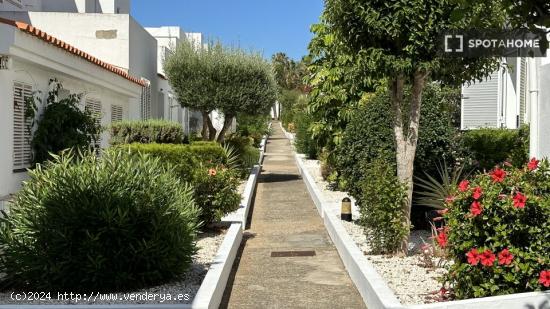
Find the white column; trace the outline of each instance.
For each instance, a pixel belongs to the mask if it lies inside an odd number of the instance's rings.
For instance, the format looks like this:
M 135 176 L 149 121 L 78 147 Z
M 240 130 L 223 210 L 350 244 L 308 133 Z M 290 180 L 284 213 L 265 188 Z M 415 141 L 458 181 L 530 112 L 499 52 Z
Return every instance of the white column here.
M 546 86 L 550 84 L 550 64 L 546 64 L 541 66 L 540 65 L 538 89 L 538 99 L 534 103 L 533 114 L 531 126 L 531 140 L 534 145 L 531 145 L 530 151 L 532 151 L 531 155 L 538 158 L 550 158 L 550 87 Z

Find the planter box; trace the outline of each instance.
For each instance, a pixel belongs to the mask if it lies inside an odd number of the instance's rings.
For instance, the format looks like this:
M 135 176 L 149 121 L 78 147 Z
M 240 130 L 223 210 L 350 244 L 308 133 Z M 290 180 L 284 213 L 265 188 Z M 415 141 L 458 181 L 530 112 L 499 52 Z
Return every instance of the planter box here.
M 247 221 L 249 211 L 252 203 L 258 177 L 260 173 L 261 167 L 260 165 L 255 165 L 252 170 L 248 178 L 241 200 L 241 204 L 237 210 L 224 216 L 221 221 L 223 222 L 240 223 L 243 230 L 245 229 Z
M 400 303 L 397 297 L 374 268 L 351 238 L 342 224 L 334 214 L 335 205 L 331 205 L 324 201 L 322 193 L 315 182 L 313 176 L 309 174 L 302 161 L 303 155 L 296 154 L 296 161 L 302 177 L 315 204 L 324 220 L 325 226 L 351 278 L 369 309 L 403 309 L 407 308 L 412 309 L 512 309 L 518 308 L 533 309 L 544 309 L 550 307 L 550 291 L 524 293 L 464 300 L 415 305 L 404 305 Z M 283 128 L 285 135 L 289 134 Z

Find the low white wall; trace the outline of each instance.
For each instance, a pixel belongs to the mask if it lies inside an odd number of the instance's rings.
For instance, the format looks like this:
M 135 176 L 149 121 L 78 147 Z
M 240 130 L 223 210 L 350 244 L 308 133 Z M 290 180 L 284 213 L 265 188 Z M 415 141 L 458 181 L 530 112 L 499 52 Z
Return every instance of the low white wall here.
M 325 226 L 351 278 L 369 309 L 477 309 L 481 308 L 488 309 L 503 309 L 530 308 L 537 309 L 542 308 L 546 309 L 550 303 L 550 291 L 525 293 L 507 295 L 464 300 L 444 302 L 430 304 L 414 305 L 405 306 L 401 304 L 395 294 L 389 287 L 384 280 L 376 271 L 350 236 L 334 212 L 334 206 L 324 201 L 322 193 L 317 186 L 314 179 L 305 167 L 301 159 L 302 155 L 296 154 L 296 161 L 303 179 L 313 200 L 324 219 Z
M 222 222 L 228 222 L 241 223 L 243 229 L 245 229 L 247 221 L 249 211 L 252 204 L 254 193 L 256 186 L 257 180 L 260 173 L 261 168 L 259 165 L 255 165 L 251 171 L 248 178 L 244 191 L 241 198 L 241 202 L 238 209 L 233 212 L 228 214 L 221 219 Z

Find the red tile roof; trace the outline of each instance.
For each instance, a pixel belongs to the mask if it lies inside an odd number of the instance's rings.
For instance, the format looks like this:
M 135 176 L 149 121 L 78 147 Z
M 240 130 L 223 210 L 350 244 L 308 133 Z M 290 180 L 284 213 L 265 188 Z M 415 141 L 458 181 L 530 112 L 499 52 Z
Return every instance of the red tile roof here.
M 145 81 L 130 75 L 125 71 L 115 66 L 105 62 L 57 38 L 52 36 L 41 30 L 28 24 L 23 22 L 0 18 L 0 23 L 1 23 L 13 26 L 26 33 L 34 36 L 42 40 L 66 51 L 82 58 L 113 73 L 142 86 L 146 85 Z

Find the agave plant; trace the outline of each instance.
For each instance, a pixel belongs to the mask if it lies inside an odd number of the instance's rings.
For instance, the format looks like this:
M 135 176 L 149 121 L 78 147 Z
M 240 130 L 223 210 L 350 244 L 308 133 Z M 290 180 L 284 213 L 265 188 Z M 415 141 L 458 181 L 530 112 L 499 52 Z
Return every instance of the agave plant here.
M 227 157 L 225 165 L 227 168 L 234 169 L 239 169 L 241 166 L 240 157 L 238 151 L 232 146 L 228 144 L 224 144 L 223 147 L 225 153 L 226 159 Z
M 419 195 L 416 200 L 418 205 L 439 209 L 445 209 L 445 201 L 451 194 L 452 189 L 455 188 L 462 179 L 468 176 L 469 172 L 465 174 L 464 165 L 451 167 L 450 169 L 443 160 L 443 163 L 437 163 L 437 171 L 438 175 L 435 177 L 424 172 L 426 178 L 415 177 L 415 185 L 423 190 L 416 193 Z

